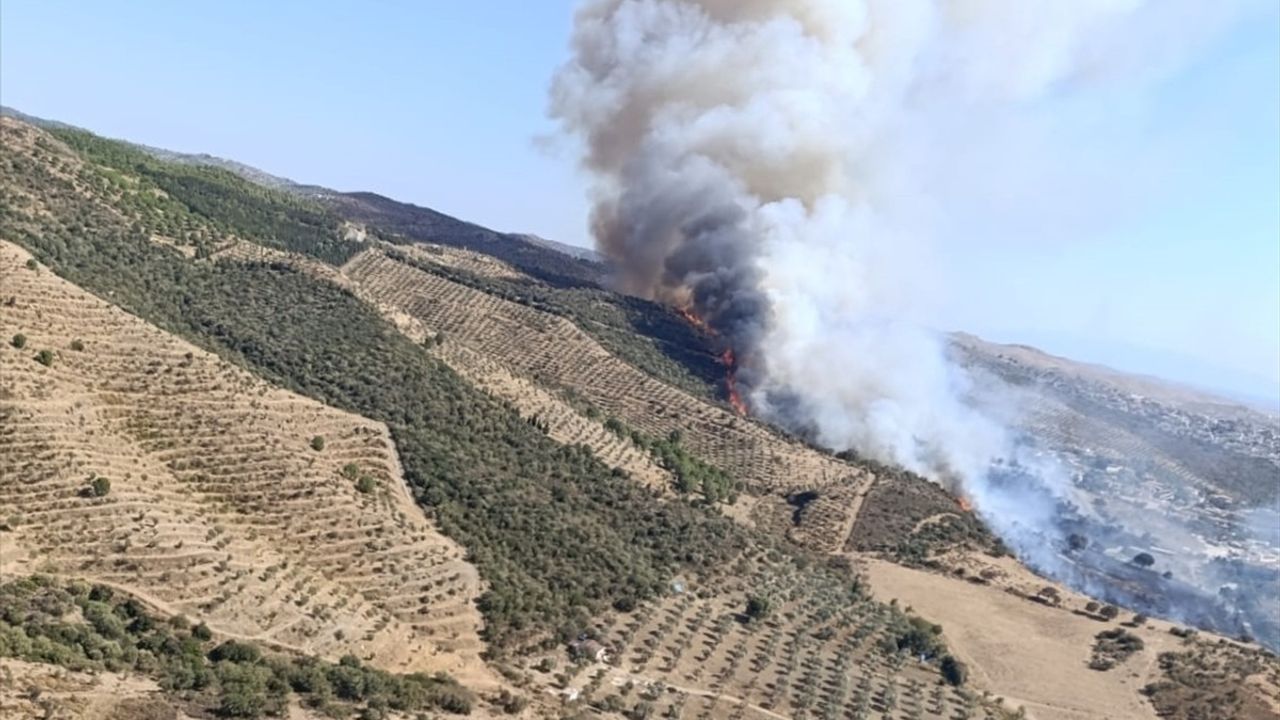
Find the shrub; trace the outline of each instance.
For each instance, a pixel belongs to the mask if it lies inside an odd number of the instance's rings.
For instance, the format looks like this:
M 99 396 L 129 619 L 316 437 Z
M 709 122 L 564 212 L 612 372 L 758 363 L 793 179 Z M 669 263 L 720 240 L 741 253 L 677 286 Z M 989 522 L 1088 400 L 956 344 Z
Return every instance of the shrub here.
M 37 261 L 33 258 L 26 260 L 25 267 L 28 269 L 34 271 L 38 270 L 38 265 Z
M 205 641 L 212 639 L 212 632 L 206 623 L 201 622 L 192 629 L 192 636 L 198 640 Z
M 255 646 L 235 641 L 226 641 L 213 649 L 209 654 L 209 658 L 216 662 L 253 663 L 261 659 L 261 654 Z
M 104 497 L 111 491 L 111 483 L 108 478 L 96 475 L 92 475 L 89 480 L 88 490 L 91 497 Z
M 74 339 L 70 345 L 70 350 L 77 352 L 82 352 L 85 348 L 83 341 L 79 339 Z
M 772 608 L 771 601 L 766 597 L 758 595 L 754 595 L 748 598 L 746 609 L 746 615 L 753 620 L 762 618 L 768 615 Z
M 221 690 L 219 711 L 223 715 L 229 717 L 239 717 L 256 718 L 261 716 L 267 708 L 267 685 L 264 668 L 232 662 L 219 665 L 218 672 Z
M 1132 561 L 1134 564 L 1144 568 L 1149 568 L 1155 564 L 1155 559 L 1151 554 L 1144 552 L 1136 554 Z
M 317 452 L 324 450 L 326 442 L 323 436 L 314 436 L 310 442 L 310 447 Z
M 951 655 L 945 655 L 942 659 L 940 665 L 941 672 L 945 680 L 952 685 L 958 687 L 964 685 L 967 680 L 968 674 L 967 666 L 962 662 L 956 659 Z
M 1109 604 L 1102 607 L 1098 612 L 1101 617 L 1107 620 L 1112 620 L 1119 616 L 1119 608 Z
M 504 688 L 500 693 L 497 699 L 498 706 L 507 714 L 517 714 L 521 712 L 528 706 L 528 702 L 527 698 L 512 693 Z
M 885 649 L 891 652 L 909 651 L 912 655 L 928 659 L 936 657 L 945 652 L 946 648 L 942 638 L 942 627 L 918 617 L 904 618 L 900 616 L 891 630 L 890 635 L 885 637 L 886 645 Z
M 376 482 L 370 475 L 362 475 L 356 483 L 356 489 L 360 492 L 366 494 L 371 494 L 376 488 Z
M 35 357 L 35 360 L 46 367 L 52 367 L 56 355 L 51 350 L 46 349 L 39 351 Z
M 11 340 L 11 345 L 17 349 L 23 349 L 26 345 L 27 339 L 25 335 L 20 333 L 14 335 Z

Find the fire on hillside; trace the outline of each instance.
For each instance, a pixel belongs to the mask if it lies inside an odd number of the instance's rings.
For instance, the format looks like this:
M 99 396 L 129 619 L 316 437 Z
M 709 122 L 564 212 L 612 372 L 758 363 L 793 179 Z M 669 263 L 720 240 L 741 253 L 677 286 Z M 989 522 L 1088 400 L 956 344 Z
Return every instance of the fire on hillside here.
M 732 348 L 726 347 L 719 357 L 719 361 L 726 369 L 725 383 L 728 402 L 741 417 L 749 414 L 749 409 L 738 388 L 736 373 L 738 367 L 735 354 Z M 693 327 L 704 334 L 714 338 L 719 338 L 720 334 L 713 328 L 689 306 L 675 307 L 676 312 Z
M 736 374 L 737 367 L 735 355 L 731 348 L 726 348 L 720 357 L 720 361 L 726 368 L 726 386 L 729 403 L 739 415 L 744 416 L 748 415 L 748 408 L 738 389 Z

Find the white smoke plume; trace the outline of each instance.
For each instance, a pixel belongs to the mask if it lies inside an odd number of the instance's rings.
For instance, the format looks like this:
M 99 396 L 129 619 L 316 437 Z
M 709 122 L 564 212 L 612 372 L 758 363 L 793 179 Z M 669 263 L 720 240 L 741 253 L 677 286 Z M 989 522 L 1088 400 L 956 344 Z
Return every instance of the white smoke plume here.
M 920 327 L 935 274 L 928 265 L 940 175 L 949 161 L 982 162 L 962 146 L 975 125 L 1006 116 L 1069 83 L 1105 83 L 1108 77 L 1160 74 L 1231 15 L 1226 4 L 1145 0 L 601 0 L 587 3 L 578 13 L 571 62 L 560 72 L 553 87 L 553 114 L 586 145 L 584 163 L 595 179 L 592 227 L 600 248 L 616 263 L 622 290 L 692 308 L 728 339 L 742 366 L 741 382 L 756 413 L 811 431 L 827 446 L 853 449 L 937 477 L 941 471 L 973 478 L 1006 446 L 1000 424 L 976 416 L 959 401 L 964 380 L 944 359 L 937 338 Z M 961 167 L 976 179 L 990 175 L 984 167 Z
M 1024 196 L 1062 189 L 1037 187 L 1055 156 L 1036 117 L 1044 100 L 1085 88 L 1120 96 L 1160 79 L 1228 23 L 1240 9 L 1236 3 L 1193 0 L 594 0 L 578 10 L 570 60 L 559 72 L 552 87 L 552 113 L 568 134 L 583 141 L 583 164 L 593 179 L 592 233 L 617 270 L 620 289 L 694 310 L 732 346 L 740 365 L 739 381 L 753 412 L 808 435 L 834 450 L 850 449 L 918 472 L 964 491 L 1007 543 L 1048 570 L 1056 561 L 1044 538 L 1056 503 L 1072 491 L 1052 467 L 1036 467 L 1043 484 L 1031 495 L 990 479 L 992 463 L 1018 459 L 1002 414 L 967 402 L 972 379 L 948 361 L 942 336 L 926 329 L 946 270 L 934 266 L 933 243 L 946 233 L 947 212 L 976 196 L 991 207 L 1016 207 Z M 1106 202 L 1065 193 L 1050 219 L 1097 211 Z M 973 253 L 984 252 L 982 238 L 974 238 Z

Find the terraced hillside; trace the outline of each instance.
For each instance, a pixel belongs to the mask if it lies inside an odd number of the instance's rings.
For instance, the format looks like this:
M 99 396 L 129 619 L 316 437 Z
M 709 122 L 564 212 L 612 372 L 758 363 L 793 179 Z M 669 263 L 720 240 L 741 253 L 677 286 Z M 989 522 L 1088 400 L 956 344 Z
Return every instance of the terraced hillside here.
M 7 391 L 0 443 L 0 501 L 19 508 L 0 534 L 15 576 L 42 571 L 144 591 L 161 617 L 178 611 L 225 634 L 199 645 L 176 619 L 174 636 L 202 667 L 221 663 L 214 643 L 244 635 L 263 647 L 357 654 L 328 672 L 344 680 L 365 655 L 396 670 L 471 662 L 483 636 L 487 652 L 468 684 L 500 683 L 477 710 L 532 717 L 841 718 L 1008 718 L 1024 703 L 1035 718 L 1051 699 L 1007 669 L 1008 658 L 984 638 L 993 611 L 1040 623 L 1039 610 L 1073 618 L 1072 633 L 1030 667 L 1048 675 L 1054 662 L 1089 663 L 1094 632 L 1124 627 L 1087 609 L 1087 599 L 1052 609 L 1023 590 L 1041 581 L 999 551 L 975 517 L 945 491 L 907 473 L 822 453 L 731 411 L 683 360 L 714 357 L 674 312 L 615 295 L 511 250 L 497 232 L 441 238 L 441 245 L 403 243 L 449 226 L 395 214 L 396 228 L 377 224 L 394 202 L 360 195 L 357 211 L 254 185 L 218 168 L 165 163 L 126 145 L 63 129 L 50 133 L 5 119 L 0 159 L 0 236 L 24 248 L 6 247 L 3 281 L 17 277 L 0 340 L 23 333 L 23 348 L 0 348 Z M 1134 678 L 1165 683 L 1152 697 L 1210 707 L 1234 693 L 1260 708 L 1276 696 L 1274 659 L 1248 646 L 1182 643 L 1180 637 L 1157 644 L 1194 656 L 1168 663 L 1148 652 L 1108 673 L 1072 666 L 1124 703 L 1124 717 L 1150 719 L 1156 710 Z M 99 613 L 93 590 L 70 581 L 46 603 L 43 578 L 11 582 L 28 595 L 1 597 L 0 663 L 82 661 L 74 648 L 44 656 L 41 637 L 79 638 L 86 623 L 67 603 Z M 123 601 L 113 611 L 141 647 L 172 648 Z M 689 493 L 691 479 L 738 481 L 737 496 Z M 1020 570 L 1016 583 L 988 581 L 977 562 Z M 93 701 L 97 686 L 68 684 L 58 701 Z M 1202 688 L 1203 674 L 1229 666 L 1220 687 Z M 338 711 L 396 716 L 381 704 Z M 393 646 L 402 637 L 416 643 L 426 659 Z M 938 569 L 966 568 L 966 579 L 943 577 Z M 1002 643 L 1024 627 L 1000 623 Z M 872 556 L 934 571 L 885 565 Z
M 343 266 L 343 273 L 356 282 L 362 293 L 379 303 L 402 310 L 417 319 L 430 333 L 442 335 L 445 346 L 457 344 L 506 368 L 508 372 L 549 388 L 567 389 L 602 416 L 613 416 L 651 437 L 665 437 L 677 429 L 693 452 L 740 480 L 752 495 L 775 497 L 805 491 L 847 493 L 873 480 L 869 473 L 782 437 L 754 422 L 735 415 L 730 409 L 692 396 L 643 373 L 617 358 L 571 321 L 548 312 L 497 297 L 401 261 L 378 249 L 364 251 Z M 818 533 L 834 547 L 841 547 L 853 518 L 851 503 L 832 506 Z M 788 513 L 775 503 L 767 503 L 767 514 Z M 516 403 L 520 393 L 513 389 L 508 395 Z
M 0 417 L 0 476 L 0 517 L 8 518 L 2 561 L 5 573 L 41 572 L 105 582 L 141 594 L 172 613 L 205 619 L 218 633 L 256 639 L 332 658 L 350 653 L 395 671 L 444 671 L 476 681 L 488 677 L 479 660 L 479 577 L 457 544 L 442 536 L 410 499 L 387 427 L 278 389 L 208 353 L 164 333 L 61 280 L 19 248 L 4 242 L 0 249 L 5 305 L 0 312 Z

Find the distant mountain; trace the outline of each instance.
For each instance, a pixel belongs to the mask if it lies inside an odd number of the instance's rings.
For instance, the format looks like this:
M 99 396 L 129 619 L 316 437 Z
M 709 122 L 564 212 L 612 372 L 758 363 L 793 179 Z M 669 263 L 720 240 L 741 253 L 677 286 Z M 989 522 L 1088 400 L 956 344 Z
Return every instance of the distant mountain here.
M 515 234 L 511 236 L 532 244 L 542 246 L 573 257 L 595 263 L 604 263 L 606 258 L 594 249 L 576 246 L 548 239 L 532 234 Z

